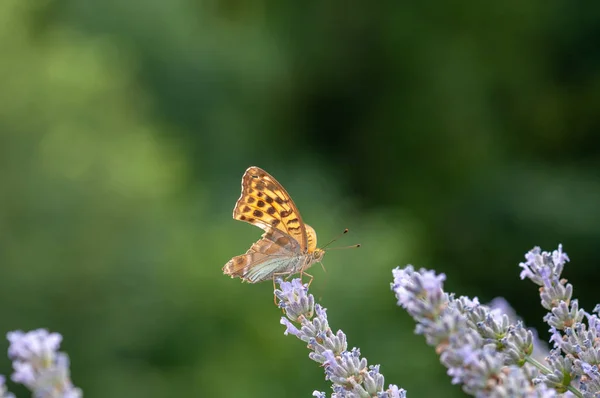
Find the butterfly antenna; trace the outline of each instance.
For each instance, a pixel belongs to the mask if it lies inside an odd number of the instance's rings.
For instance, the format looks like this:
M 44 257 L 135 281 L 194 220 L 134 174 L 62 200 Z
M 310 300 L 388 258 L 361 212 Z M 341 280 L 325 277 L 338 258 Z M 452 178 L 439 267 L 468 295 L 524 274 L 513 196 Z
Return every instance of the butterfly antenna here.
M 349 232 L 348 228 L 347 227 L 344 231 L 321 248 L 322 250 L 324 249 L 332 243 L 339 239 L 340 237 Z
M 336 247 L 328 249 L 328 251 L 333 250 L 346 249 L 353 248 L 357 248 L 361 247 L 361 244 L 357 244 L 348 246 L 340 247 Z

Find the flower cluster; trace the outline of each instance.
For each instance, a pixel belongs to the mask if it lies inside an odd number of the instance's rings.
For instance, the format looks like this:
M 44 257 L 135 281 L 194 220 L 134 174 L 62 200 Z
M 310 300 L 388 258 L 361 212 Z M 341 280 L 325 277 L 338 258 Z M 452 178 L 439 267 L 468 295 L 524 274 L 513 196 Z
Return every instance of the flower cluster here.
M 7 336 L 10 343 L 8 354 L 13 361 L 14 372 L 11 377 L 13 381 L 24 385 L 30 389 L 35 397 L 44 398 L 79 398 L 83 396 L 81 390 L 73 386 L 70 377 L 68 355 L 58 351 L 62 338 L 59 333 L 50 333 L 43 328 L 25 333 L 20 331 L 9 332 Z M 7 397 L 3 384 L 4 380 L 0 380 L 0 397 Z
M 326 379 L 332 381 L 333 397 L 338 398 L 372 397 L 401 398 L 406 397 L 406 392 L 393 384 L 384 390 L 384 377 L 379 370 L 379 365 L 368 366 L 366 358 L 361 358 L 359 349 L 355 348 L 348 350 L 346 335 L 339 329 L 335 335 L 329 326 L 326 313 L 326 309 L 315 303 L 313 295 L 308 293 L 308 288 L 302 284 L 300 279 L 295 279 L 290 282 L 278 280 L 279 288 L 274 292 L 279 301 L 279 305 L 284 311 L 286 316 L 281 318 L 281 324 L 286 326 L 285 334 L 292 334 L 309 345 L 306 346 L 312 351 L 308 356 L 313 360 L 323 365 L 326 375 Z M 312 395 L 321 398 L 327 397 L 324 392 L 315 391 Z
M 539 286 L 541 305 L 549 311 L 544 319 L 550 327 L 554 349 L 548 352 L 543 343 L 539 342 L 535 333 L 525 327 L 503 300 L 494 300 L 493 308 L 480 304 L 478 300 L 465 297 L 456 298 L 442 289 L 445 275 L 422 269 L 417 271 L 411 266 L 393 270 L 394 281 L 392 288 L 400 304 L 417 322 L 416 333 L 424 335 L 428 344 L 434 346 L 454 383 L 462 385 L 465 392 L 478 397 L 539 397 L 572 396 L 588 398 L 600 396 L 600 320 L 597 314 L 584 312 L 573 297 L 573 286 L 560 277 L 569 258 L 560 245 L 552 254 L 536 247 L 525 255 L 526 261 L 521 264 L 521 279 L 527 278 Z M 600 313 L 600 305 L 593 312 Z
M 554 348 L 550 353 L 548 360 L 549 371 L 541 374 L 537 380 L 560 391 L 576 391 L 577 396 L 588 397 L 600 397 L 600 321 L 597 315 L 593 313 L 588 313 L 579 308 L 578 301 L 572 298 L 573 292 L 573 286 L 560 276 L 569 258 L 560 245 L 553 253 L 543 252 L 538 246 L 526 254 L 526 261 L 520 264 L 522 280 L 527 278 L 539 286 L 541 302 L 542 306 L 549 311 L 543 320 L 550 326 L 551 338 Z M 598 313 L 598 306 L 592 311 Z
M 541 397 L 546 398 L 562 396 L 600 397 L 600 320 L 596 314 L 589 314 L 578 307 L 577 301 L 572 299 L 573 287 L 560 277 L 565 264 L 569 259 L 560 246 L 557 250 L 549 254 L 537 248 L 527 253 L 521 277 L 530 279 L 540 286 L 541 305 L 550 311 L 544 319 L 550 325 L 555 348 L 550 352 L 534 331 L 527 329 L 504 299 L 498 298 L 488 305 L 481 304 L 477 298 L 457 297 L 444 291 L 443 286 L 446 276 L 427 269 L 415 270 L 411 265 L 393 270 L 394 281 L 391 286 L 400 305 L 416 320 L 416 333 L 424 336 L 428 345 L 434 346 L 442 364 L 446 366 L 454 384 L 460 384 L 465 392 L 476 397 Z M 274 292 L 286 314 L 280 321 L 286 326 L 285 334 L 292 334 L 309 344 L 309 357 L 324 365 L 327 379 L 333 383 L 333 397 L 375 397 L 406 396 L 406 392 L 392 385 L 383 391 L 383 379 L 378 366 L 368 367 L 365 359 L 361 359 L 359 349 L 348 350 L 345 333 L 338 331 L 335 335 L 329 328 L 325 309 L 314 303 L 314 298 L 299 279 L 289 282 L 278 281 L 280 288 Z M 326 397 L 325 393 L 315 391 L 314 397 Z M 600 305 L 593 312 L 600 312 Z
M 531 381 L 532 375 L 536 375 L 534 368 L 523 368 L 522 366 L 533 350 L 533 335 L 521 323 L 511 324 L 507 315 L 502 315 L 479 302 L 476 298 L 472 300 L 466 297 L 457 298 L 443 291 L 444 274 L 437 275 L 432 271 L 422 269 L 418 272 L 410 265 L 402 269 L 397 268 L 393 271 L 394 281 L 392 288 L 400 304 L 417 322 L 416 333 L 424 335 L 428 344 L 435 347 L 442 363 L 446 366 L 454 384 L 462 384 L 464 392 L 479 397 L 555 397 L 555 391 L 542 384 L 536 384 Z

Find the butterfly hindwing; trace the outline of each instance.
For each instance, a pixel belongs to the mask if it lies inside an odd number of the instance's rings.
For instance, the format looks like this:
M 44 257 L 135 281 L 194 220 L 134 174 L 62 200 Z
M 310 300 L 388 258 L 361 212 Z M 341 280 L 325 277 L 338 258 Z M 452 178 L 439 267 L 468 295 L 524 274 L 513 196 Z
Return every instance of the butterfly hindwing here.
M 268 279 L 272 279 L 275 273 L 283 274 L 288 273 L 295 269 L 297 265 L 302 259 L 296 254 L 299 253 L 299 246 L 298 242 L 276 229 L 271 228 L 263 234 L 260 240 L 253 244 L 245 254 L 232 258 L 223 268 L 224 273 L 233 277 L 239 277 L 251 283 L 261 282 Z

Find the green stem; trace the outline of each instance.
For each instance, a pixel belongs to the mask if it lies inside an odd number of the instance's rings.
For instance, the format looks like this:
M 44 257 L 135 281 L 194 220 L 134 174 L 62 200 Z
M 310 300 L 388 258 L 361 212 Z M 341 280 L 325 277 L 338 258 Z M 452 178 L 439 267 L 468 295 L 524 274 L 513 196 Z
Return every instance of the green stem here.
M 544 374 L 546 375 L 551 373 L 551 370 L 533 358 L 528 356 L 527 358 L 526 356 L 526 361 L 537 368 Z M 583 394 L 573 386 L 569 385 L 570 386 L 566 386 L 566 389 L 573 393 L 576 397 L 583 398 Z

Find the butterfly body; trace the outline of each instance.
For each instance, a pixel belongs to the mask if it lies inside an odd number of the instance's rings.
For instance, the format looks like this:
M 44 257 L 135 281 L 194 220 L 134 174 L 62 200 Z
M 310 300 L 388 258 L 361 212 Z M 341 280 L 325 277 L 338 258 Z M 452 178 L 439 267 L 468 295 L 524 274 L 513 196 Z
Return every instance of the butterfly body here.
M 242 179 L 242 192 L 234 208 L 233 218 L 259 227 L 265 231 L 259 240 L 251 246 L 246 253 L 232 258 L 223 268 L 224 274 L 239 278 L 250 283 L 255 283 L 273 279 L 277 276 L 282 276 L 302 273 L 316 262 L 320 262 L 324 254 L 323 250 L 317 248 L 317 236 L 313 228 L 303 222 L 299 212 L 291 198 L 282 186 L 270 175 L 260 168 L 253 166 L 246 170 Z

